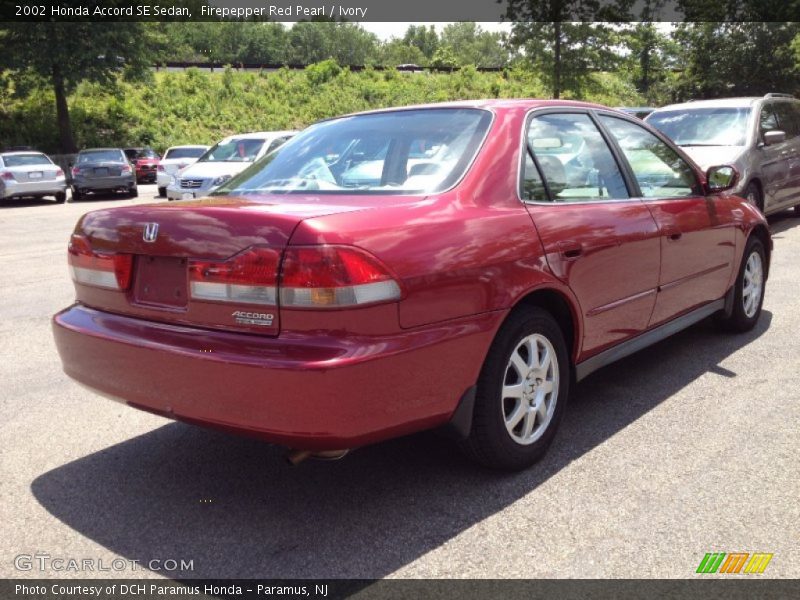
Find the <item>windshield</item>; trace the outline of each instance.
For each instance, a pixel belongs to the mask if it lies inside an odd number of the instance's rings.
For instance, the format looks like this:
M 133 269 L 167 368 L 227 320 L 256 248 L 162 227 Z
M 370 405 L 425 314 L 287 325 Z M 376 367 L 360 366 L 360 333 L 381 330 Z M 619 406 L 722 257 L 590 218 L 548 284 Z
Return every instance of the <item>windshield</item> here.
M 199 147 L 195 148 L 173 148 L 168 150 L 163 159 L 182 159 L 187 158 L 191 159 L 200 157 L 207 149 L 204 147 Z
M 101 150 L 81 152 L 78 157 L 78 163 L 101 162 L 124 162 L 124 154 L 119 150 L 115 150 Z
M 742 146 L 746 144 L 748 120 L 752 110 L 748 107 L 715 107 L 657 112 L 653 113 L 647 118 L 647 122 L 661 131 L 680 146 Z
M 228 138 L 218 143 L 201 156 L 198 162 L 253 162 L 267 140 L 260 138 Z
M 13 167 L 33 165 L 49 165 L 53 164 L 48 157 L 42 154 L 26 154 L 22 155 L 14 155 L 2 157 L 6 167 Z
M 326 193 L 434 193 L 451 187 L 465 172 L 487 131 L 492 117 L 488 111 L 470 108 L 443 108 L 407 110 L 352 116 L 323 122 L 309 128 L 228 182 L 215 194 L 284 193 L 312 191 Z

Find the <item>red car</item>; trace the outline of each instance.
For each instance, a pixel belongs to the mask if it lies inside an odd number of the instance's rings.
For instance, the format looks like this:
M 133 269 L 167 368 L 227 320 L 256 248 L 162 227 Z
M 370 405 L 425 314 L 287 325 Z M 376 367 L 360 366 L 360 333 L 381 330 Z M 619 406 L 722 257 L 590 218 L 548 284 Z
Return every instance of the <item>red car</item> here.
M 140 148 L 126 148 L 124 151 L 128 159 L 131 163 L 134 169 L 137 183 L 155 183 L 157 176 L 157 169 L 160 162 L 160 156 L 151 148 L 146 147 Z
M 326 455 L 425 429 L 448 426 L 471 456 L 490 467 L 525 468 L 546 452 L 564 412 L 572 381 L 713 314 L 734 332 L 751 329 L 759 318 L 772 245 L 764 217 L 743 199 L 725 193 L 735 182 L 736 170 L 721 165 L 704 174 L 664 136 L 635 118 L 597 105 L 564 101 L 500 100 L 441 104 L 364 113 L 317 123 L 224 185 L 213 196 L 199 200 L 98 210 L 85 215 L 76 226 L 68 252 L 78 302 L 54 316 L 54 335 L 67 375 L 129 405 L 180 420 L 254 435 L 295 449 L 293 459 L 327 451 Z

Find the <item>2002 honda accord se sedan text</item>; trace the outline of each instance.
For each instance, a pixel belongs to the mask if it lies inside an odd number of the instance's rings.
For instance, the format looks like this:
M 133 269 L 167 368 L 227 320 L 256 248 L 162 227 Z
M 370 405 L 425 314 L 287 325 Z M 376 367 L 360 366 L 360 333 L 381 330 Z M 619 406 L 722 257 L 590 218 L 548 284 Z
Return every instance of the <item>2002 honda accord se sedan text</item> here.
M 213 197 L 171 204 L 144 205 L 88 212 L 77 225 L 68 252 L 78 302 L 54 316 L 55 338 L 66 373 L 84 384 L 132 406 L 189 422 L 252 434 L 295 449 L 294 456 L 343 450 L 446 424 L 473 458 L 489 466 L 511 469 L 527 467 L 545 452 L 564 413 L 571 381 L 715 313 L 730 330 L 749 330 L 759 318 L 772 245 L 764 217 L 743 199 L 723 193 L 735 183 L 736 170 L 722 165 L 703 173 L 662 135 L 630 116 L 596 105 L 560 101 L 496 100 L 393 109 L 331 119 L 312 126 L 229 181 Z

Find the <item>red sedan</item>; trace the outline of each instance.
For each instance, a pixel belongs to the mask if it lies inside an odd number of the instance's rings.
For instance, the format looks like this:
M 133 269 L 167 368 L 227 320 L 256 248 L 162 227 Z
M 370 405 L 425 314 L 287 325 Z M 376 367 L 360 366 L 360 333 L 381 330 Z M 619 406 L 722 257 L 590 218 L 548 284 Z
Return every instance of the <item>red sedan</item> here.
M 295 460 L 310 453 L 337 452 L 421 430 L 443 426 L 458 434 L 467 453 L 485 465 L 510 469 L 525 468 L 545 453 L 565 410 L 572 381 L 713 314 L 734 332 L 752 329 L 760 315 L 772 244 L 765 219 L 743 199 L 725 193 L 736 181 L 735 169 L 721 165 L 703 173 L 667 139 L 643 122 L 602 106 L 566 101 L 499 100 L 451 103 L 363 113 L 317 123 L 228 182 L 211 197 L 193 201 L 114 208 L 87 213 L 75 227 L 68 254 L 78 301 L 54 317 L 54 334 L 66 373 L 84 384 L 132 406 L 180 420 L 258 436 L 294 449 Z

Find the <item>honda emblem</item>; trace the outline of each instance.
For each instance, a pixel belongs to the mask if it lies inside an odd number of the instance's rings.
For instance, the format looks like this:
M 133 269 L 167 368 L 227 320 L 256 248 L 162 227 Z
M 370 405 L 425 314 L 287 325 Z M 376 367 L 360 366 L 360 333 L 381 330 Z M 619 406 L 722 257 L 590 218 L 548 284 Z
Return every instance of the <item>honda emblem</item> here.
M 153 222 L 145 224 L 144 228 L 143 237 L 144 241 L 149 242 L 154 242 L 157 238 L 159 226 L 158 223 Z

